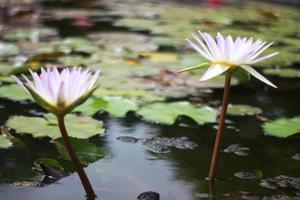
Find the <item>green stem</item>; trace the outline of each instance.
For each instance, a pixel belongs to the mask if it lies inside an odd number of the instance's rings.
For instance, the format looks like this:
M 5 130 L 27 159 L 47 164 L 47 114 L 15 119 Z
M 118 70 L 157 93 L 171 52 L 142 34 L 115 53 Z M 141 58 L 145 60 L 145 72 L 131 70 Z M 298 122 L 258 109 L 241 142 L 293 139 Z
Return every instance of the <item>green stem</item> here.
M 80 162 L 73 148 L 68 135 L 67 132 L 64 121 L 64 117 L 57 117 L 58 122 L 62 137 L 70 156 L 76 168 L 76 169 L 81 181 L 86 193 L 87 197 L 90 199 L 94 199 L 96 196 L 91 184 Z
M 212 158 L 210 167 L 208 179 L 211 181 L 214 181 L 216 177 L 216 174 L 217 166 L 220 154 L 221 145 L 222 137 L 224 132 L 225 124 L 225 120 L 227 111 L 229 95 L 230 91 L 230 84 L 231 80 L 232 72 L 229 72 L 225 74 L 225 84 L 224 88 L 222 105 L 221 110 L 219 121 L 219 125 L 216 136 L 214 145 Z

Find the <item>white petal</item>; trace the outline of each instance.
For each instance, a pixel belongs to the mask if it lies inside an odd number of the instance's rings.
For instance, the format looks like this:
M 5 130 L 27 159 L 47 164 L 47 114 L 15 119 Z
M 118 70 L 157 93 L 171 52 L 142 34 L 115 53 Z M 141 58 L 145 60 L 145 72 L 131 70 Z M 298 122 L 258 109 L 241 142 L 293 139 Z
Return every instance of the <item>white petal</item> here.
M 200 79 L 200 81 L 205 81 L 215 77 L 216 76 L 217 76 L 223 73 L 227 70 L 229 69 L 229 67 L 224 65 L 216 64 L 213 65 L 207 69 Z
M 62 81 L 59 86 L 58 92 L 57 95 L 57 105 L 63 104 L 62 105 L 66 103 L 65 95 L 64 86 L 64 81 Z
M 217 45 L 216 42 L 212 36 L 207 33 L 204 33 L 203 35 L 206 43 L 210 51 L 215 58 L 220 59 L 221 59 L 221 56 Z
M 208 55 L 195 44 L 191 41 L 188 39 L 186 39 L 187 41 L 190 45 L 192 47 L 200 54 L 205 58 L 209 60 L 213 60 L 211 59 L 213 58 Z
M 14 79 L 17 83 L 17 84 L 29 94 L 30 94 L 30 93 L 24 85 L 22 81 L 20 80 L 15 76 L 11 76 L 13 80 Z
M 213 59 L 213 56 L 212 55 L 205 44 L 194 34 L 192 33 L 193 38 L 199 43 L 203 50 L 208 56 L 209 57 L 212 59 Z
M 277 86 L 276 86 L 268 80 L 253 68 L 249 66 L 244 65 L 240 66 L 246 71 L 252 75 L 256 78 L 265 83 L 275 88 L 277 88 Z
M 253 60 L 250 62 L 247 63 L 249 64 L 254 64 L 266 59 L 267 59 L 274 56 L 278 54 L 280 52 L 274 52 L 274 53 L 261 57 L 257 59 Z

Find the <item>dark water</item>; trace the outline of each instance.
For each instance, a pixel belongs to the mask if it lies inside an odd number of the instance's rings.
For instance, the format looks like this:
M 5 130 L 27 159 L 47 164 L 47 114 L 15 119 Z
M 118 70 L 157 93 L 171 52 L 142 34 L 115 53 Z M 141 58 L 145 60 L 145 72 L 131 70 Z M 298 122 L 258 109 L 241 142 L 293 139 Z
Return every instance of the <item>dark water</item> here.
M 280 194 L 295 196 L 295 191 L 291 189 L 274 190 L 265 188 L 259 185 L 263 178 L 274 177 L 280 175 L 286 175 L 294 177 L 300 177 L 300 161 L 290 159 L 293 155 L 300 152 L 300 139 L 298 135 L 288 139 L 280 139 L 263 135 L 260 120 L 254 116 L 246 117 L 230 117 L 223 141 L 223 149 L 233 144 L 237 144 L 250 148 L 248 156 L 239 156 L 232 153 L 226 153 L 222 152 L 220 161 L 218 175 L 219 179 L 211 188 L 205 179 L 208 172 L 212 147 L 216 130 L 216 124 L 209 124 L 202 126 L 198 126 L 187 120 L 188 126 L 184 126 L 180 123 L 170 126 L 164 126 L 146 122 L 131 114 L 125 118 L 112 118 L 100 114 L 93 117 L 104 121 L 105 127 L 107 131 L 105 137 L 95 137 L 90 140 L 104 151 L 107 157 L 89 165 L 86 170 L 99 199 L 106 200 L 133 200 L 142 192 L 151 190 L 160 193 L 162 200 L 196 200 L 209 193 L 216 199 L 242 199 L 242 194 L 249 194 L 261 196 Z M 27 147 L 21 149 L 15 148 L 7 150 L 0 149 L 0 200 L 35 200 L 39 199 L 48 200 L 52 199 L 65 200 L 85 200 L 82 186 L 77 175 L 73 174 L 45 187 L 32 187 L 14 186 L 12 182 L 27 180 L 39 180 L 41 175 L 32 170 L 33 162 L 39 158 L 52 158 L 57 159 L 59 156 L 53 144 L 49 143 L 48 139 L 34 139 L 29 136 L 20 136 Z M 292 87 L 285 88 L 286 84 L 300 85 L 298 80 L 282 80 L 279 86 L 286 89 L 272 90 L 265 90 L 261 83 L 256 82 L 255 87 L 233 87 L 230 103 L 254 105 L 263 109 L 263 116 L 271 119 L 282 116 L 291 117 L 300 114 L 300 95 L 299 90 Z M 156 154 L 149 151 L 140 143 L 133 144 L 120 141 L 115 138 L 120 136 L 132 136 L 138 138 L 150 138 L 155 136 L 170 137 L 178 137 L 185 136 L 200 146 L 193 150 L 184 150 L 174 149 L 168 154 Z M 39 107 L 30 103 L 19 103 L 0 99 L 0 120 L 3 125 L 9 117 L 15 115 L 33 115 L 32 111 L 43 112 Z M 68 21 L 44 21 L 45 24 L 59 29 L 61 36 L 83 35 L 86 33 L 73 28 Z M 256 179 L 242 179 L 235 176 L 235 172 L 249 172 L 255 174 L 261 174 Z M 110 30 L 110 24 L 103 19 L 89 31 Z M 220 89 L 203 97 L 204 101 L 220 100 L 222 94 Z

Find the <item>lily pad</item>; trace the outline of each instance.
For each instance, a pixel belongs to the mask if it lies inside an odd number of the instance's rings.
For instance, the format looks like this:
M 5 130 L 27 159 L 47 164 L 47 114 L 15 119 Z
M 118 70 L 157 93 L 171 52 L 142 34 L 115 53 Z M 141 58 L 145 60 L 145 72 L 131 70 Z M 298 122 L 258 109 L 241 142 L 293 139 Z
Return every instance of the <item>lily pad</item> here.
M 36 169 L 42 170 L 40 166 L 40 164 L 43 164 L 54 168 L 61 171 L 64 171 L 64 169 L 58 161 L 54 159 L 48 158 L 40 158 L 34 161 L 34 165 Z
M 95 44 L 99 45 L 104 46 L 106 50 L 111 50 L 115 52 L 120 52 L 121 50 L 125 50 L 135 52 L 153 51 L 158 49 L 158 47 L 156 43 L 152 41 L 152 39 L 148 36 L 144 34 L 125 32 L 98 32 L 88 35 L 88 37 L 95 41 Z
M 152 27 L 157 26 L 157 20 L 146 19 L 140 18 L 124 18 L 119 20 L 114 23 L 115 26 L 122 26 L 130 28 L 130 29 L 139 31 L 142 30 L 151 30 Z
M 199 124 L 210 123 L 212 123 L 216 121 L 217 114 L 216 110 L 210 107 L 206 106 L 196 106 L 191 104 L 191 103 L 184 101 L 180 102 L 174 102 L 170 103 L 164 102 L 158 102 L 146 105 L 137 111 L 137 113 L 147 120 L 159 123 L 171 125 L 175 123 L 176 119 L 180 116 L 188 116 Z
M 229 104 L 228 107 L 228 114 L 230 115 L 241 116 L 250 115 L 254 115 L 261 114 L 262 112 L 262 110 L 260 108 L 251 106 L 249 105 L 235 105 Z
M 300 117 L 296 117 L 292 118 L 283 118 L 277 119 L 273 121 L 265 123 L 263 126 L 264 130 L 266 135 L 268 135 L 285 138 L 291 136 L 295 134 L 300 133 Z
M 55 116 L 51 114 L 45 114 L 44 118 L 40 117 L 33 117 L 17 116 L 12 118 L 8 120 L 7 125 L 9 127 L 16 130 L 17 133 L 22 134 L 31 134 L 34 138 L 45 137 L 49 137 L 52 139 L 57 139 L 61 136 Z M 66 127 L 68 131 L 69 136 L 71 137 L 83 139 L 89 138 L 98 134 L 104 134 L 103 124 L 102 122 L 88 117 L 79 116 L 75 115 L 67 115 L 65 119 Z
M 88 115 L 92 115 L 102 109 L 102 110 L 106 111 L 110 114 L 117 117 L 123 117 L 130 111 L 134 111 L 138 109 L 138 105 L 136 101 L 122 97 L 117 96 L 115 97 L 109 96 L 111 97 L 106 96 L 108 97 L 98 98 L 91 98 L 86 102 L 82 105 L 78 107 L 75 111 L 78 111 Z
M 274 75 L 285 78 L 300 78 L 300 70 L 296 69 L 288 68 L 284 68 L 286 69 L 268 69 L 264 70 L 264 73 L 270 75 Z
M 20 52 L 20 50 L 18 46 L 11 43 L 4 43 L 0 42 L 0 57 L 4 57 L 9 56 L 18 55 Z
M 31 96 L 24 91 L 21 87 L 16 84 L 9 84 L 11 85 L 7 85 L 0 87 L 0 96 L 1 98 L 5 98 L 16 101 L 31 100 L 32 100 Z
M 104 157 L 104 156 L 101 149 L 97 148 L 97 146 L 85 140 L 73 138 L 70 138 L 71 140 L 72 145 L 79 159 L 82 164 L 87 165 L 87 164 L 95 161 L 100 159 Z M 71 159 L 66 147 L 65 146 L 62 139 L 58 139 L 60 140 L 56 140 L 54 143 L 62 159 L 66 160 L 71 161 Z
M 12 146 L 13 144 L 6 135 L 0 135 L 0 149 L 6 149 Z

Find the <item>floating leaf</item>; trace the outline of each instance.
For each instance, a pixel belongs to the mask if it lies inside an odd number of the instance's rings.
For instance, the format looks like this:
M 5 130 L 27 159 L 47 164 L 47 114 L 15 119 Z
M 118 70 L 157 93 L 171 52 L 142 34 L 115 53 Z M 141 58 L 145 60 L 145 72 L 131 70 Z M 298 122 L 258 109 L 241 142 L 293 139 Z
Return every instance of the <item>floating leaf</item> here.
M 141 89 L 138 88 L 134 89 L 117 89 L 119 88 L 107 89 L 99 88 L 94 92 L 94 96 L 98 97 L 105 96 L 119 96 L 131 99 L 136 99 L 143 102 L 159 101 L 163 101 L 165 99 L 161 96 L 158 95 L 160 94 L 155 94 L 154 92 L 148 91 Z
M 9 56 L 18 55 L 20 52 L 19 47 L 11 43 L 4 43 L 0 42 L 0 57 L 4 57 Z
M 109 102 L 108 106 L 106 109 L 106 111 L 115 116 L 122 117 L 126 115 L 128 111 L 134 111 L 138 109 L 138 105 L 137 104 L 134 100 L 128 99 L 121 97 L 104 97 L 105 100 Z
M 94 40 L 96 44 L 103 46 L 108 50 L 111 50 L 115 52 L 119 52 L 122 49 L 132 53 L 136 52 L 153 51 L 158 49 L 158 46 L 152 41 L 151 37 L 148 36 L 143 34 L 127 32 L 106 32 L 100 31 L 102 32 L 94 32 L 89 35 L 90 38 Z
M 6 135 L 0 135 L 0 149 L 6 149 L 12 146 L 13 144 Z
M 10 71 L 11 72 L 13 68 L 13 67 L 14 66 L 9 63 L 3 62 L 1 62 L 0 65 L 0 74 L 8 75 Z
M 288 68 L 284 68 L 286 69 L 268 69 L 264 70 L 264 73 L 270 75 L 274 75 L 285 78 L 300 78 L 300 70 L 296 69 Z
M 145 52 L 141 54 L 141 56 L 146 58 L 153 62 L 177 62 L 179 61 L 178 56 L 178 54 L 172 53 L 155 53 L 149 52 Z
M 32 100 L 31 96 L 26 93 L 21 87 L 16 84 L 9 84 L 11 85 L 7 85 L 0 87 L 0 97 L 2 98 L 6 98 L 12 100 L 19 101 L 28 100 Z
M 237 105 L 239 104 L 235 105 L 229 104 L 228 107 L 228 114 L 230 115 L 241 116 L 250 115 L 254 115 L 261 114 L 262 112 L 262 110 L 260 108 L 251 106 L 249 105 Z
M 95 161 L 100 159 L 104 157 L 104 156 L 101 150 L 95 145 L 85 140 L 73 138 L 70 138 L 72 145 L 79 159 L 82 164 L 87 165 L 87 164 Z M 71 159 L 67 150 L 67 149 L 64 144 L 62 139 L 61 139 L 54 141 L 54 143 L 61 157 L 62 158 L 66 160 L 71 161 Z
M 217 113 L 213 108 L 207 106 L 203 106 L 199 107 L 193 105 L 188 102 L 182 101 L 184 102 L 176 102 L 170 103 L 158 102 L 146 105 L 137 111 L 137 113 L 147 120 L 170 125 L 174 123 L 176 120 L 178 116 L 183 116 L 181 115 L 187 116 L 191 118 L 197 122 L 198 124 L 211 123 L 216 121 Z
M 151 30 L 152 27 L 157 26 L 157 22 L 158 21 L 149 19 L 135 18 L 122 18 L 114 23 L 115 26 L 124 26 L 129 28 L 133 30 Z
M 50 137 L 51 139 L 55 139 L 61 137 L 61 136 L 55 116 L 51 114 L 45 114 L 45 118 L 37 117 L 33 117 L 17 116 L 12 118 L 8 120 L 7 125 L 11 128 L 15 129 L 17 133 L 22 134 L 24 133 L 29 134 L 36 138 L 43 137 Z M 103 125 L 101 121 L 96 120 L 89 117 L 78 116 L 74 115 L 67 115 L 65 119 L 66 127 L 68 131 L 69 136 L 76 138 L 84 139 L 89 138 L 98 134 L 103 134 L 104 132 Z
M 123 117 L 130 111 L 134 111 L 138 109 L 138 105 L 136 101 L 129 99 L 116 96 L 118 97 L 111 97 L 95 98 L 91 98 L 86 102 L 82 105 L 78 107 L 75 111 L 78 111 L 88 115 L 92 115 L 99 111 L 100 110 L 104 110 L 111 114 L 111 115 L 119 117 Z
M 300 117 L 295 117 L 293 118 L 283 118 L 277 119 L 273 121 L 265 123 L 263 126 L 265 133 L 265 134 L 273 136 L 285 138 L 295 134 L 300 133 Z
M 34 161 L 35 168 L 40 169 L 38 170 L 43 170 L 40 168 L 40 164 L 45 164 L 43 165 L 49 166 L 61 171 L 64 171 L 64 169 L 58 161 L 50 158 L 40 158 Z

